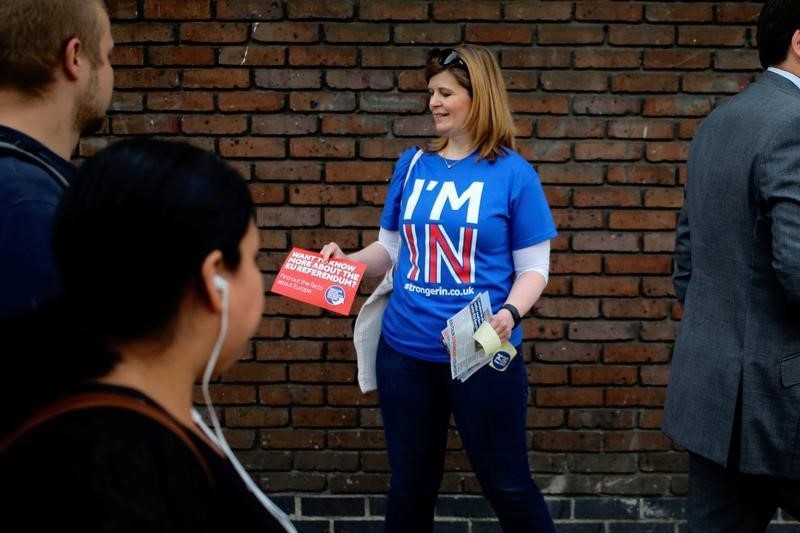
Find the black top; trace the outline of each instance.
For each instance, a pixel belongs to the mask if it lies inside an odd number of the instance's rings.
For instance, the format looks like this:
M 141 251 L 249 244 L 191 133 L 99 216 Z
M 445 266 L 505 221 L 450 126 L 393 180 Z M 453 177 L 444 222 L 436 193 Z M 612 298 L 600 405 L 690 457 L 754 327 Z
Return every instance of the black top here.
M 0 480 L 3 496 L 4 520 L 28 531 L 143 532 L 284 532 L 283 528 L 250 492 L 229 461 L 191 431 L 186 431 L 205 459 L 211 471 L 211 480 L 200 461 L 180 438 L 169 429 L 148 417 L 133 411 L 112 407 L 95 407 L 60 415 L 32 429 L 17 440 L 0 458 Z M 129 395 L 162 409 L 145 396 L 133 390 L 117 387 L 93 386 L 92 390 Z

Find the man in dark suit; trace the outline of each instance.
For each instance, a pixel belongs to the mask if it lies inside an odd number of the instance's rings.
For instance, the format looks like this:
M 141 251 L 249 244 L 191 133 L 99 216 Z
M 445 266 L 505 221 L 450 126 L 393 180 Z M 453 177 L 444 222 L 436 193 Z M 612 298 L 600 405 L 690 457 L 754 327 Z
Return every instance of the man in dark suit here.
M 688 522 L 690 531 L 705 533 L 719 531 L 763 531 L 779 506 L 800 519 L 800 0 L 768 0 L 762 10 L 758 24 L 759 57 L 767 71 L 747 89 L 715 109 L 699 126 L 690 150 L 684 203 L 677 228 L 674 282 L 677 296 L 683 307 L 683 317 L 676 339 L 663 424 L 664 432 L 689 452 Z

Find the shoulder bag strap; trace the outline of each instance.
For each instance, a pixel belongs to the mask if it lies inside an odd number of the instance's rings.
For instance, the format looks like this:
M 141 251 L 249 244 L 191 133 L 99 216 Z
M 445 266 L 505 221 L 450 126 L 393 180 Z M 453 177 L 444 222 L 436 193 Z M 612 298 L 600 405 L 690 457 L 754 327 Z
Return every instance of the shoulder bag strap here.
M 93 392 L 71 395 L 57 401 L 35 413 L 15 431 L 3 439 L 0 443 L 0 453 L 4 452 L 17 440 L 29 431 L 46 422 L 64 414 L 91 408 L 106 407 L 129 410 L 150 418 L 169 430 L 185 444 L 201 465 L 208 479 L 213 483 L 214 479 L 207 461 L 187 433 L 186 429 L 161 410 L 133 397 L 113 393 Z
M 2 141 L 0 141 L 0 150 L 4 150 L 19 156 L 32 162 L 47 172 L 61 187 L 65 189 L 69 187 L 69 183 L 60 172 L 41 158 L 32 153 L 28 152 L 13 144 Z

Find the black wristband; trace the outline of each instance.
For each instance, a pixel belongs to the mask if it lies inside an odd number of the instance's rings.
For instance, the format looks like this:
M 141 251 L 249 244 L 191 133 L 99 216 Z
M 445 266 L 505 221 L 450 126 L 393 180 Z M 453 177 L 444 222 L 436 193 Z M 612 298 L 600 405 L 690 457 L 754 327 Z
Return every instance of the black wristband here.
M 521 322 L 521 317 L 516 307 L 511 304 L 507 303 L 500 308 L 508 310 L 512 317 L 514 321 L 514 325 L 515 329 Z

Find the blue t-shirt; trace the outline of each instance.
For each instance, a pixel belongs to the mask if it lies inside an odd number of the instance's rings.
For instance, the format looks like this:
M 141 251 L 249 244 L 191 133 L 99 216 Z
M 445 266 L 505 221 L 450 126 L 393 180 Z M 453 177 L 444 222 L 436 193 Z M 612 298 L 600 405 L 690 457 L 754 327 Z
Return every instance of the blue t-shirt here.
M 52 226 L 58 204 L 63 194 L 64 186 L 39 163 L 29 157 L 7 149 L 0 149 L 0 318 L 11 316 L 35 308 L 55 293 L 58 287 L 58 278 L 54 263 L 51 245 Z M 54 169 L 68 182 L 76 172 L 74 166 L 29 136 L 10 128 L 0 126 L 0 140 L 36 157 Z
M 449 169 L 437 153 L 425 153 L 418 160 L 404 186 L 405 177 L 411 160 L 417 149 L 410 149 L 401 155 L 390 184 L 381 221 L 381 228 L 400 232 L 401 242 L 397 268 L 393 280 L 394 289 L 383 317 L 383 334 L 387 342 L 399 352 L 428 361 L 447 362 L 449 358 L 439 339 L 448 319 L 482 291 L 488 291 L 494 313 L 504 304 L 514 280 L 512 252 L 554 238 L 557 234 L 550 210 L 537 175 L 529 163 L 510 149 L 493 163 L 483 159 L 478 161 L 475 152 Z M 509 342 L 518 346 L 521 341 L 521 328 L 516 327 Z

